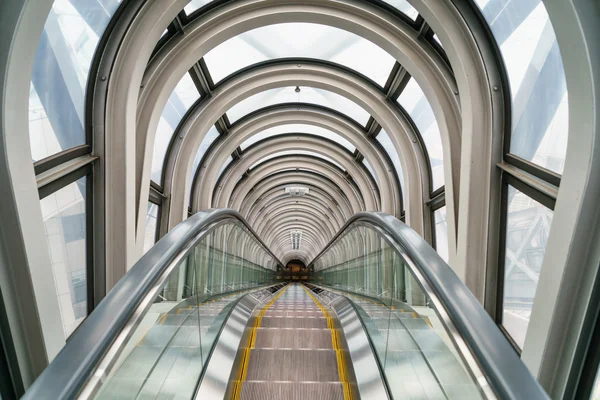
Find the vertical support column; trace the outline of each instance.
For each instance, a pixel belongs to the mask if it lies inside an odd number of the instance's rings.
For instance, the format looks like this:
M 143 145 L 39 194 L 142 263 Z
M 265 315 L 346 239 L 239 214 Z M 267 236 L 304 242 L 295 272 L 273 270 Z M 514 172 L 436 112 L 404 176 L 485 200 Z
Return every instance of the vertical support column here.
M 65 341 L 60 312 L 46 239 L 36 182 L 33 169 L 28 131 L 28 96 L 35 54 L 41 33 L 53 1 L 3 0 L 0 4 L 0 94 L 0 185 L 3 197 L 0 206 L 0 286 L 4 303 L 8 326 L 1 328 L 3 337 L 12 341 L 15 353 L 9 362 L 22 379 L 21 389 L 28 387 L 64 345 Z
M 569 94 L 569 135 L 565 166 L 555 207 L 554 214 L 522 356 L 523 360 L 552 398 L 572 398 L 579 373 L 579 369 L 591 332 L 586 331 L 585 327 L 589 317 L 597 308 L 599 304 L 589 304 L 597 277 L 600 260 L 600 231 L 598 227 L 600 195 L 600 119 L 598 105 L 600 101 L 600 50 L 597 45 L 597 39 L 600 35 L 600 10 L 596 2 L 568 0 L 543 0 L 553 24 L 562 55 Z

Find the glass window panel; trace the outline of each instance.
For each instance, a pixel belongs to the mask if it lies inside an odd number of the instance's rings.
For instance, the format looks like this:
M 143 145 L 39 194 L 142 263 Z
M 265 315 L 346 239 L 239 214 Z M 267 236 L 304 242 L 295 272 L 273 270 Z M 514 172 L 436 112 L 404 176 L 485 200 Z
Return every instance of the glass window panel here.
M 443 151 L 440 131 L 432 108 L 419 85 L 412 77 L 397 101 L 410 115 L 418 129 L 424 141 L 430 161 L 432 173 L 433 191 L 444 185 L 444 176 Z
M 199 9 L 214 0 L 191 0 L 184 8 L 185 13 L 188 15 Z
M 153 247 L 156 241 L 157 233 L 158 226 L 157 225 L 159 206 L 153 203 L 148 202 L 148 206 L 147 211 L 145 227 L 144 248 L 144 254 L 152 247 Z
M 201 143 L 197 153 L 194 159 L 192 170 L 189 179 L 189 183 L 190 189 L 187 195 L 188 201 L 189 204 L 191 193 L 191 185 L 197 169 L 204 155 L 210 146 L 219 135 L 219 133 L 214 125 L 206 135 Z
M 418 13 L 416 9 L 411 5 L 409 4 L 407 0 L 382 0 L 385 2 L 393 6 L 405 14 L 410 18 L 413 20 L 416 20 Z
M 295 92 L 295 87 L 283 87 L 264 91 L 251 96 L 243 100 L 236 104 L 227 111 L 227 115 L 232 123 L 246 115 L 261 108 L 277 104 L 295 102 L 314 104 L 330 108 L 348 116 L 364 126 L 367 122 L 369 118 L 369 113 L 357 104 L 346 98 L 330 91 L 307 87 L 302 87 L 299 93 Z
M 244 33 L 228 40 L 210 51 L 204 58 L 206 62 L 214 82 L 218 82 L 235 71 L 261 61 L 278 58 L 301 57 L 320 59 L 337 63 L 351 68 L 373 80 L 381 86 L 385 85 L 395 62 L 394 58 L 375 44 L 353 33 L 329 26 L 310 23 L 283 23 L 258 28 Z
M 435 233 L 435 247 L 438 253 L 446 263 L 449 259 L 448 240 L 448 232 L 446 218 L 446 206 L 441 207 L 441 208 L 434 211 Z
M 153 155 L 151 179 L 162 186 L 162 169 L 164 164 L 166 153 L 174 132 L 184 115 L 188 110 L 200 96 L 189 74 L 187 72 L 177 85 L 166 104 L 160 119 L 155 139 Z
M 87 315 L 87 272 L 86 201 L 86 177 L 82 177 L 40 201 L 45 229 L 46 237 L 51 259 L 51 266 L 54 278 L 54 286 L 57 293 L 64 333 L 68 338 Z
M 512 132 L 510 152 L 555 172 L 562 173 L 566 154 L 568 130 L 568 94 L 561 55 L 552 25 L 542 1 L 532 0 L 513 2 L 507 8 L 504 0 L 476 0 L 487 20 L 500 47 L 507 71 L 512 95 Z
M 289 133 L 305 133 L 326 138 L 335 142 L 346 148 L 349 151 L 353 153 L 357 148 L 347 140 L 338 134 L 324 128 L 317 126 L 305 124 L 286 124 L 270 128 L 260 132 L 247 139 L 240 147 L 243 150 L 255 143 L 261 140 L 271 137 Z
M 378 141 L 388 154 L 392 161 L 399 179 L 402 190 L 403 202 L 405 207 L 405 195 L 404 193 L 405 189 L 403 172 L 399 156 L 397 152 L 395 147 L 391 141 L 388 134 L 382 129 L 376 137 L 377 142 Z
M 29 124 L 32 159 L 36 161 L 87 142 L 84 127 L 85 109 L 85 94 L 88 74 L 93 56 L 100 38 L 121 0 L 105 0 L 79 1 L 55 0 L 45 23 L 36 54 L 32 74 L 29 104 Z
M 509 185 L 508 196 L 508 210 L 506 232 L 503 310 L 502 323 L 519 347 L 523 347 L 527 330 L 549 232 L 554 212 Z
M 317 157 L 327 161 L 331 163 L 336 166 L 342 170 L 346 169 L 340 164 L 336 162 L 332 159 L 315 152 L 300 150 L 289 150 L 275 153 L 265 157 L 253 164 L 249 169 L 252 169 L 258 165 L 264 162 L 279 156 L 296 155 L 307 155 Z

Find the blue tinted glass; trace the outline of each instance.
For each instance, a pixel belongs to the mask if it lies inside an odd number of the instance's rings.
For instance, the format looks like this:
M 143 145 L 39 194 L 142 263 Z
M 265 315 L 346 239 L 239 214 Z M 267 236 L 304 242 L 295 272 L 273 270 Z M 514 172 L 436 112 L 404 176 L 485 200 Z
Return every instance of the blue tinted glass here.
M 36 161 L 72 147 L 85 144 L 84 116 L 85 95 L 89 69 L 98 43 L 109 21 L 121 0 L 56 0 L 47 18 L 38 47 L 33 68 L 30 90 L 29 113 L 30 136 L 32 159 Z
M 569 114 L 568 109 L 568 96 L 562 59 L 551 21 L 541 0 L 522 0 L 509 2 L 505 0 L 476 0 L 490 26 L 501 51 L 507 71 L 512 95 L 512 135 L 510 143 L 510 152 L 527 160 L 558 173 L 562 173 L 567 147 Z
M 167 150 L 172 138 L 173 133 L 181 121 L 184 115 L 188 110 L 200 96 L 198 91 L 189 74 L 186 73 L 176 86 L 163 110 L 155 138 L 153 153 L 151 179 L 162 186 L 162 171 Z
M 409 82 L 398 99 L 398 101 L 410 115 L 418 129 L 425 145 L 428 154 L 432 172 L 433 191 L 444 185 L 444 158 L 440 131 L 432 108 L 421 88 L 412 77 Z
M 58 298 L 64 332 L 67 338 L 87 316 L 87 274 L 86 217 L 86 178 L 84 177 L 76 181 L 42 199 L 40 203 L 44 222 L 46 237 L 51 259 L 51 266 L 54 277 L 54 285 Z

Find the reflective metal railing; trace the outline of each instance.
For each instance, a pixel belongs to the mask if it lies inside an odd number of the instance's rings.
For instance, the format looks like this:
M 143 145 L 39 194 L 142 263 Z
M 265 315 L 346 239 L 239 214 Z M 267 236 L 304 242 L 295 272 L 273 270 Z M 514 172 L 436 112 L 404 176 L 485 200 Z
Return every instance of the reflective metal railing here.
M 405 398 L 407 392 L 419 398 L 444 398 L 479 399 L 483 398 L 518 399 L 548 399 L 547 395 L 528 370 L 504 335 L 464 284 L 428 243 L 409 227 L 394 217 L 383 213 L 360 213 L 352 217 L 329 244 L 315 259 L 308 268 L 314 269 L 314 283 L 344 291 L 357 307 L 379 361 L 389 394 L 394 398 Z
M 24 399 L 116 398 L 169 397 L 175 393 L 179 397 L 193 397 L 213 347 L 231 310 L 243 294 L 272 283 L 274 272 L 281 263 L 266 247 L 237 212 L 227 209 L 199 212 L 178 225 L 149 250 L 115 286 L 73 334 L 63 349 L 25 394 Z

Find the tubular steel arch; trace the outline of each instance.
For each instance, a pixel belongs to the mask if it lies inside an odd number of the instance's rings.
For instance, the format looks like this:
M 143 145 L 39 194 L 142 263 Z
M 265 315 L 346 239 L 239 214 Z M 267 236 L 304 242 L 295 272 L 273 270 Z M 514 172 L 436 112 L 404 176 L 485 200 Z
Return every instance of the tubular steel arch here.
M 198 209 L 209 208 L 208 197 L 208 192 L 199 190 L 202 187 L 212 187 L 216 182 L 216 176 L 220 168 L 220 164 L 243 143 L 249 138 L 258 133 L 277 126 L 301 123 L 327 129 L 339 135 L 350 142 L 365 158 L 374 168 L 376 181 L 385 184 L 388 188 L 380 188 L 380 192 L 389 192 L 394 200 L 395 214 L 399 216 L 403 207 L 401 203 L 402 193 L 398 181 L 391 172 L 395 170 L 389 159 L 384 156 L 384 151 L 370 139 L 364 129 L 344 115 L 323 107 L 306 104 L 298 103 L 280 105 L 259 110 L 236 123 L 229 131 L 228 135 L 218 138 L 205 154 L 196 171 L 192 171 L 194 178 L 192 185 L 192 204 L 199 202 Z M 177 191 L 182 189 L 173 187 L 169 190 Z
M 252 195 L 253 199 L 243 202 L 240 212 L 248 219 L 253 219 L 260 211 L 264 207 L 270 203 L 274 202 L 290 197 L 290 195 L 284 193 L 286 187 L 297 185 L 304 186 L 309 189 L 310 195 L 306 197 L 321 204 L 329 210 L 330 214 L 340 221 L 346 221 L 350 216 L 351 210 L 341 196 L 337 196 L 325 191 L 319 187 L 315 186 L 313 182 L 306 180 L 302 182 L 293 180 L 277 186 L 265 186 L 264 180 L 257 185 L 251 195 L 247 197 L 249 200 Z
M 240 158 L 230 163 L 221 176 L 215 187 L 212 204 L 217 205 L 228 204 L 228 196 L 233 197 L 235 187 L 239 178 L 243 176 L 251 166 L 268 156 L 285 151 L 304 150 L 335 159 L 346 170 L 340 170 L 339 167 L 324 160 L 322 164 L 333 170 L 337 170 L 339 175 L 345 175 L 346 171 L 355 183 L 365 202 L 365 207 L 379 209 L 389 206 L 390 192 L 386 193 L 387 202 L 381 200 L 375 182 L 370 179 L 370 174 L 362 164 L 357 164 L 352 154 L 341 146 L 328 140 L 309 135 L 283 135 L 263 140 L 251 146 L 243 152 Z M 277 162 L 283 160 L 287 161 L 293 158 L 298 161 L 290 166 L 298 168 L 304 167 L 301 161 L 307 159 L 316 160 L 317 157 L 305 155 L 289 155 L 285 156 L 272 158 L 259 165 L 261 169 L 268 165 L 273 168 L 279 168 Z M 247 173 L 252 177 L 253 169 Z
M 261 164 L 255 168 L 254 174 L 249 175 L 248 178 L 241 180 L 234 191 L 231 192 L 231 197 L 229 202 L 224 204 L 232 208 L 239 207 L 241 203 L 251 191 L 254 185 L 266 177 L 281 171 L 288 171 L 288 173 L 279 175 L 280 178 L 289 176 L 293 177 L 295 173 L 303 174 L 309 171 L 328 177 L 326 182 L 333 182 L 332 188 L 339 188 L 351 202 L 353 209 L 361 209 L 366 208 L 367 204 L 362 196 L 360 189 L 354 182 L 349 180 L 344 172 L 323 160 L 314 157 L 306 156 L 282 156 L 281 159 L 277 158 Z M 297 171 L 295 171 L 299 162 L 304 162 L 303 166 Z
M 264 195 L 270 190 L 283 188 L 289 185 L 305 185 L 311 189 L 317 189 L 326 194 L 345 217 L 345 220 L 360 210 L 360 199 L 348 197 L 348 195 L 355 196 L 354 192 L 346 192 L 328 177 L 312 171 L 291 169 L 278 172 L 267 176 L 256 183 L 253 189 L 249 191 L 245 198 L 238 197 L 237 201 L 234 205 L 239 204 L 242 210 L 261 200 Z
M 405 150 L 398 150 L 404 164 L 406 190 L 410 198 L 407 210 L 408 219 L 414 217 L 418 229 L 419 222 L 423 220 L 423 199 L 428 198 L 430 183 L 428 176 L 428 164 L 422 148 L 410 123 L 398 107 L 387 101 L 378 88 L 365 86 L 352 74 L 341 72 L 328 66 L 316 65 L 308 65 L 298 68 L 296 64 L 283 63 L 252 69 L 230 80 L 206 102 L 205 106 L 190 111 L 188 119 L 183 123 L 179 136 L 183 138 L 176 142 L 171 152 L 167 166 L 168 174 L 178 181 L 177 185 L 169 181 L 170 186 L 186 187 L 192 164 L 192 159 L 204 136 L 213 122 L 227 110 L 230 104 L 250 95 L 255 91 L 261 91 L 269 88 L 300 84 L 340 92 L 345 89 L 345 95 L 363 106 L 379 121 L 385 120 L 389 123 L 380 122 L 387 132 L 397 132 L 391 135 L 402 141 Z M 185 197 L 183 193 L 172 192 L 172 205 L 176 211 L 184 208 Z M 170 215 L 168 220 L 177 219 L 177 215 Z

